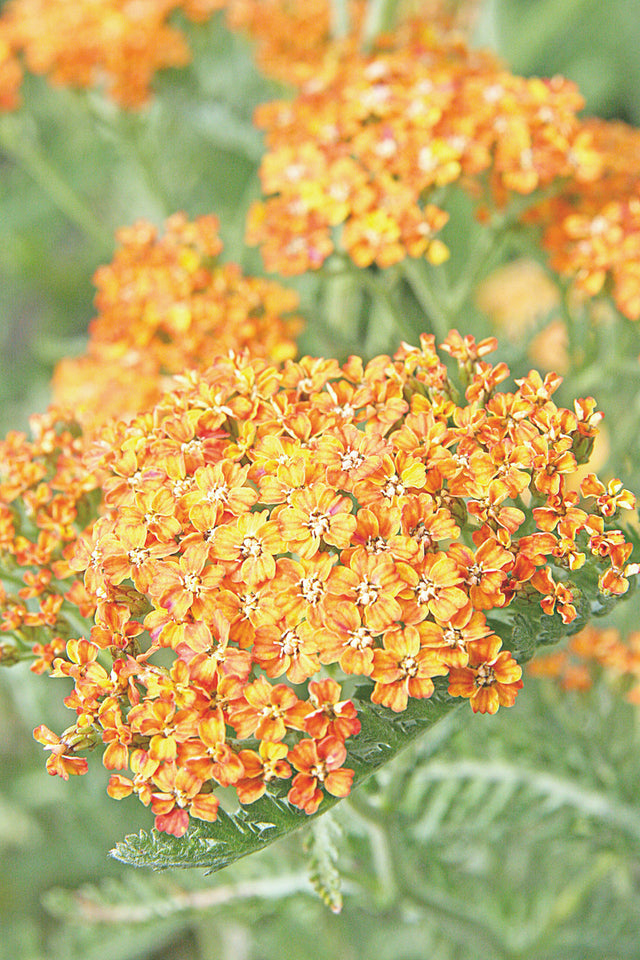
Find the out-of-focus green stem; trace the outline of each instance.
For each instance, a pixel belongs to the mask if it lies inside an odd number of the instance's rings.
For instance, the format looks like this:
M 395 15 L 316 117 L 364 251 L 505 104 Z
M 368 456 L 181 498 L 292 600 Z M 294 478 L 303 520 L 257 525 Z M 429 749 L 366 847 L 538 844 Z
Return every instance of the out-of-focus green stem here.
M 57 171 L 20 126 L 15 117 L 11 115 L 5 115 L 0 120 L 0 149 L 30 175 L 57 208 L 105 253 L 111 253 L 113 246 L 113 237 L 101 224 L 87 204 Z
M 350 30 L 350 19 L 348 9 L 348 0 L 331 0 L 331 5 L 330 9 L 331 17 L 331 35 L 334 40 L 340 40 L 347 36 Z
M 387 31 L 393 26 L 398 0 L 369 0 L 362 30 L 361 45 L 365 52 L 370 52 L 376 39 L 380 33 Z
M 424 311 L 438 342 L 442 342 L 446 337 L 450 328 L 450 319 L 447 309 L 435 291 L 431 280 L 435 275 L 437 268 L 429 270 L 429 266 L 425 262 L 410 258 L 406 258 L 397 265 L 398 271 L 404 278 L 418 302 Z

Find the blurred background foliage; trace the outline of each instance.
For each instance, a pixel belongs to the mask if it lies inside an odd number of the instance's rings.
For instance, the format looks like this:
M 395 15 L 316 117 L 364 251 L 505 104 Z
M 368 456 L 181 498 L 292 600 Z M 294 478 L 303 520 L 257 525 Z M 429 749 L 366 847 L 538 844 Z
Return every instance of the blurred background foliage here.
M 149 820 L 135 801 L 116 804 L 104 794 L 107 776 L 96 769 L 69 785 L 45 775 L 42 751 L 30 737 L 35 723 L 64 726 L 59 687 L 21 667 L 0 675 L 0 959 L 5 960 L 136 960 L 243 960 L 351 958 L 454 960 L 640 958 L 640 811 L 636 802 L 640 730 L 637 709 L 626 702 L 614 680 L 602 678 L 589 693 L 564 693 L 548 681 L 529 679 L 514 709 L 494 717 L 452 718 L 319 824 L 320 836 L 307 841 L 306 863 L 329 904 L 338 905 L 336 870 L 343 876 L 344 909 L 334 915 L 312 889 L 299 835 L 211 879 L 197 871 L 154 875 L 120 866 L 106 857 L 111 845 Z M 46 407 L 51 370 L 60 357 L 81 351 L 92 311 L 92 272 L 111 257 L 115 229 L 142 216 L 158 221 L 179 208 L 193 216 L 214 211 L 220 219 L 226 257 L 258 272 L 258 256 L 242 245 L 244 215 L 258 191 L 256 171 L 263 145 L 250 120 L 256 103 L 276 96 L 279 89 L 256 72 L 247 42 L 227 32 L 216 17 L 206 26 L 184 25 L 195 57 L 186 70 L 165 72 L 156 83 L 157 97 L 143 116 L 121 114 L 95 94 L 75 94 L 32 78 L 25 92 L 27 108 L 0 128 L 0 415 L 3 429 L 23 427 L 30 412 Z M 640 125 L 640 21 L 636 4 L 625 0 L 484 0 L 476 24 L 477 42 L 496 48 L 517 73 L 548 75 L 560 72 L 577 82 L 587 98 L 587 112 Z M 300 284 L 304 301 L 312 302 L 314 284 Z M 622 349 L 637 352 L 635 329 Z M 619 404 L 618 383 L 603 384 Z M 518 359 L 518 335 L 508 349 Z M 624 609 L 631 623 L 636 602 Z

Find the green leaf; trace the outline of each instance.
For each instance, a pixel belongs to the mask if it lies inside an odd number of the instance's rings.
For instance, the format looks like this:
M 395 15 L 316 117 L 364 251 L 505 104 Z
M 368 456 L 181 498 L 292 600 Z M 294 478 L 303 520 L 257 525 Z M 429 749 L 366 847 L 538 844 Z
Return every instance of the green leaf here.
M 128 836 L 111 851 L 111 856 L 120 861 L 134 866 L 161 869 L 169 867 L 203 867 L 214 873 L 243 857 L 260 850 L 277 840 L 306 825 L 339 803 L 339 798 L 327 795 L 316 814 L 309 816 L 280 797 L 266 796 L 232 814 L 220 810 L 216 822 L 193 825 L 184 837 L 178 838 L 152 830 Z M 460 705 L 461 701 L 448 695 L 445 681 L 439 681 L 432 697 L 427 700 L 410 700 L 407 709 L 400 715 L 357 696 L 353 697 L 363 728 L 349 747 L 346 765 L 354 769 L 354 789 L 416 738 Z
M 339 853 L 337 844 L 343 831 L 330 814 L 314 821 L 305 842 L 304 849 L 309 861 L 309 878 L 316 892 L 325 905 L 334 913 L 340 913 L 342 909 L 341 876 L 337 865 Z
M 216 822 L 193 825 L 183 837 L 177 838 L 151 830 L 127 837 L 111 851 L 111 856 L 124 863 L 158 869 L 170 867 L 202 867 L 215 872 L 240 859 L 305 826 L 335 806 L 340 799 L 326 794 L 317 813 L 310 816 L 290 804 L 284 796 L 266 795 L 258 801 L 231 814 L 220 810 Z M 461 704 L 472 715 L 466 702 L 448 695 L 446 678 L 436 678 L 434 694 L 428 699 L 410 699 L 406 710 L 396 713 L 370 702 L 371 683 L 359 687 L 352 698 L 362 725 L 360 733 L 347 743 L 347 767 L 354 769 L 353 790 L 391 759 Z M 585 593 L 578 588 L 576 592 L 577 619 L 566 625 L 557 613 L 547 617 L 540 609 L 539 603 L 524 599 L 517 600 L 505 611 L 494 611 L 487 619 L 519 662 L 527 662 L 538 649 L 574 633 L 599 612 L 598 601 L 588 601 Z M 281 784 L 281 792 L 288 788 Z

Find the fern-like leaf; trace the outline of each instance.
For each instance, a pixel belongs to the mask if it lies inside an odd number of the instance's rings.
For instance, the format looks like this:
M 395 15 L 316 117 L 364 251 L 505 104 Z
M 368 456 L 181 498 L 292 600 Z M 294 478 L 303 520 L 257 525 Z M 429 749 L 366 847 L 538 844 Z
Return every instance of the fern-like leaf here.
M 341 829 L 332 816 L 328 815 L 314 822 L 305 841 L 304 848 L 309 864 L 309 877 L 315 891 L 326 906 L 334 913 L 340 913 L 342 909 L 341 876 L 337 865 L 338 859 L 338 849 L 337 842 L 340 838 L 342 833 Z

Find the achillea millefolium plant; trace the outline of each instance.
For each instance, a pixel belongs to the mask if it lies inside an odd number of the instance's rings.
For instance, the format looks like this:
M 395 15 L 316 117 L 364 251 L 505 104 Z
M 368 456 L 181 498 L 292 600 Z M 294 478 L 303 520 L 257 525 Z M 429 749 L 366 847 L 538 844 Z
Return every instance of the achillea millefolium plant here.
M 421 732 L 464 700 L 481 715 L 515 704 L 525 664 L 538 649 L 577 632 L 628 592 L 639 569 L 621 519 L 636 503 L 615 472 L 601 480 L 588 466 L 602 417 L 591 395 L 555 402 L 563 380 L 554 372 L 512 375 L 506 361 L 490 362 L 497 338 L 457 331 L 481 278 L 517 243 L 538 251 L 557 280 L 570 352 L 566 391 L 586 368 L 579 333 L 591 319 L 596 295 L 625 323 L 640 316 L 637 258 L 640 224 L 634 129 L 581 118 L 582 98 L 572 82 L 515 77 L 491 53 L 473 50 L 449 22 L 413 18 L 383 32 L 372 3 L 296 14 L 314 26 L 305 45 L 281 3 L 80 3 L 72 5 L 9 0 L 0 16 L 0 105 L 19 112 L 21 70 L 46 74 L 54 84 L 99 88 L 123 109 L 143 108 L 156 70 L 186 64 L 189 50 L 170 13 L 202 22 L 223 6 L 233 26 L 261 35 L 261 63 L 274 77 L 288 77 L 293 94 L 260 106 L 255 119 L 267 142 L 259 173 L 262 194 L 248 212 L 247 244 L 259 247 L 266 271 L 308 280 L 315 307 L 302 309 L 297 291 L 223 260 L 216 216 L 175 213 L 160 228 L 140 218 L 120 232 L 113 262 L 96 270 L 96 310 L 85 355 L 61 360 L 52 379 L 56 405 L 32 419 L 32 436 L 13 431 L 0 446 L 0 574 L 4 664 L 31 659 L 31 670 L 74 682 L 64 699 L 75 720 L 59 733 L 40 723 L 33 734 L 48 752 L 47 771 L 63 778 L 88 771 L 87 751 L 96 751 L 110 774 L 108 794 L 117 800 L 134 794 L 152 812 L 157 833 L 128 839 L 117 856 L 135 863 L 223 866 L 330 808 Z M 311 356 L 297 347 L 306 311 L 304 338 L 335 343 L 334 357 Z M 469 237 L 446 231 L 461 209 L 470 211 Z M 49 31 L 48 17 L 75 32 Z

